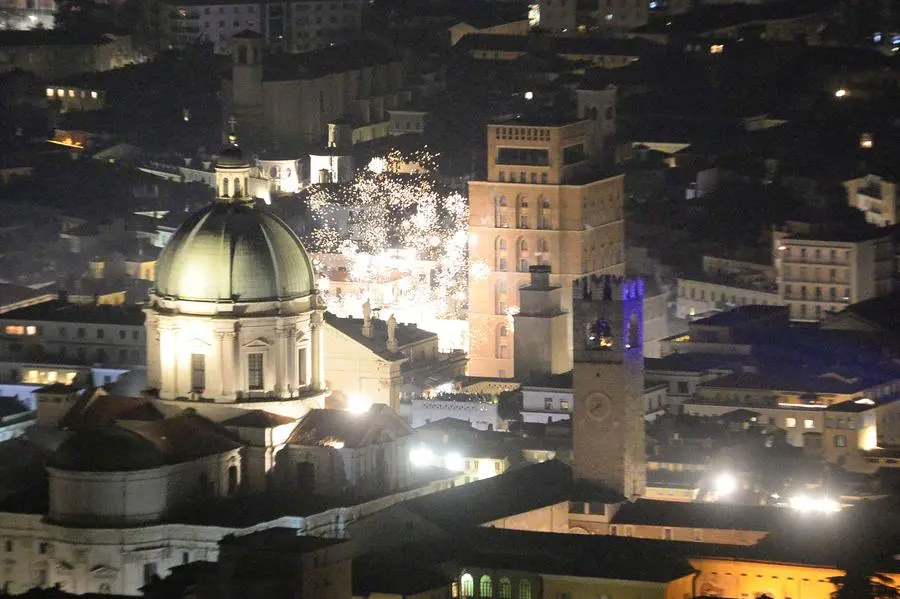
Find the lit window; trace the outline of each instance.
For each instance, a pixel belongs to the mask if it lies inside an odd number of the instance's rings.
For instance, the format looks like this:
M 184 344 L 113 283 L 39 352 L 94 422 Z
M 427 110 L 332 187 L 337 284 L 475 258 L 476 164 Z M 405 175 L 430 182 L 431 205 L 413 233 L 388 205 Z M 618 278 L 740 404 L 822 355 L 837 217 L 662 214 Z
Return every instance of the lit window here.
M 834 446 L 843 448 L 847 446 L 847 437 L 844 435 L 836 435 L 834 438 Z
M 48 88 L 47 87 L 46 92 L 47 97 L 52 98 L 54 94 L 54 92 L 53 88 Z
M 504 577 L 499 580 L 499 599 L 512 599 L 512 586 L 511 582 L 509 578 Z
M 98 97 L 98 92 L 96 91 L 91 91 L 91 98 L 93 99 L 97 99 Z
M 785 419 L 785 424 L 787 428 L 795 428 L 797 424 L 797 422 L 796 418 L 790 417 L 789 417 Z
M 61 89 L 57 89 L 56 92 L 58 97 L 64 97 L 65 91 L 66 90 Z
M 75 96 L 75 90 L 73 89 L 69 89 L 68 92 L 68 94 L 70 98 L 74 98 Z
M 567 400 L 561 400 L 560 403 L 561 410 L 566 411 L 570 410 L 569 409 L 569 401 Z
M 815 425 L 814 420 L 810 419 L 805 419 L 804 422 L 804 428 L 809 430 L 810 429 L 814 429 Z
M 5 328 L 5 334 L 10 335 L 14 335 L 18 336 L 25 335 L 25 327 L 20 325 L 7 325 Z
M 37 334 L 37 327 L 32 325 L 28 326 L 26 326 L 25 329 L 26 335 L 32 336 Z
M 464 574 L 460 580 L 460 584 L 461 596 L 465 598 L 470 598 L 474 596 L 474 582 L 473 577 L 469 574 Z
M 518 599 L 532 599 L 532 586 L 530 580 L 521 580 L 519 583 L 519 588 Z

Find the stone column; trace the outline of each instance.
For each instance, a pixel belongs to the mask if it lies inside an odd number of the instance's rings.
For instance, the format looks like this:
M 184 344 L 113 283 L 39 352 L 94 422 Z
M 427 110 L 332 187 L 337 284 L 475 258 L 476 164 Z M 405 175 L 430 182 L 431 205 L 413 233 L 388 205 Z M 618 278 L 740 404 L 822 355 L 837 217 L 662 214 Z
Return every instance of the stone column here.
M 159 337 L 160 397 L 166 399 L 172 399 L 178 396 L 177 389 L 177 364 L 176 331 L 170 322 L 159 322 Z
M 240 378 L 240 372 L 236 369 L 240 369 L 240 361 L 236 357 L 236 333 L 233 331 L 227 331 L 222 334 L 221 370 L 222 372 L 222 395 L 223 399 L 234 399 L 236 388 L 239 384 Z
M 287 331 L 281 324 L 277 324 L 275 331 L 275 346 L 274 350 L 275 372 L 275 379 L 274 392 L 276 397 L 281 398 L 286 396 L 287 383 L 288 381 L 285 365 L 286 361 L 285 351 L 289 338 Z
M 323 345 L 322 341 L 323 335 L 323 318 L 321 312 L 314 312 L 311 316 L 311 335 L 309 347 L 311 354 L 312 363 L 311 384 L 312 389 L 319 390 L 324 389 L 325 383 Z

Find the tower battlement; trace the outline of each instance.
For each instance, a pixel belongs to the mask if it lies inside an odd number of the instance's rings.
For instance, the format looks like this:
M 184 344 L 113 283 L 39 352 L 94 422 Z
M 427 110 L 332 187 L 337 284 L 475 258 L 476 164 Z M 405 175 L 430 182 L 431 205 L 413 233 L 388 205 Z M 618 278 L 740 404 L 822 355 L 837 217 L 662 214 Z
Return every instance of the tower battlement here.
M 575 362 L 622 362 L 627 357 L 632 358 L 643 353 L 643 314 L 644 280 L 638 277 L 620 277 L 609 275 L 591 275 L 577 279 L 573 283 L 573 353 Z
M 583 301 L 617 301 L 638 300 L 643 301 L 645 285 L 642 277 L 626 277 L 611 275 L 589 275 L 573 280 L 573 297 L 577 302 L 579 298 Z

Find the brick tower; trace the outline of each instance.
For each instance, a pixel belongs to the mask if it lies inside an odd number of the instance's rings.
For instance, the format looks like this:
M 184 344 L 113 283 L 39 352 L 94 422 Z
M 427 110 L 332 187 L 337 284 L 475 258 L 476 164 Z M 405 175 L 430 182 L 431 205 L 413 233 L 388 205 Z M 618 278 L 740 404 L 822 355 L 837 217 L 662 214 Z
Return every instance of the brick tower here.
M 573 282 L 574 396 L 573 431 L 574 473 L 577 478 L 600 484 L 630 499 L 644 494 L 646 479 L 645 436 L 642 403 L 643 385 L 643 304 L 644 284 L 642 279 L 606 275 L 585 277 Z

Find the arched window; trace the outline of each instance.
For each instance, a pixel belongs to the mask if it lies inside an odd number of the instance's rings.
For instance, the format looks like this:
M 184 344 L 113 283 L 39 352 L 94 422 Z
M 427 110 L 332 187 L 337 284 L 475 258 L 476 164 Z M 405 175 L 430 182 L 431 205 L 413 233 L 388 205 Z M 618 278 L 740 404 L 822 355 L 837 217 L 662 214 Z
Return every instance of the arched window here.
M 495 270 L 500 271 L 508 271 L 507 245 L 507 241 L 503 238 L 497 238 L 495 245 Z
M 506 577 L 502 577 L 499 582 L 499 599 L 512 599 L 512 587 L 510 579 Z
M 523 239 L 522 238 L 519 242 L 518 246 L 519 248 L 519 252 L 527 252 L 529 248 L 528 249 L 528 245 L 527 240 Z
M 508 221 L 507 208 L 508 204 L 505 196 L 499 196 L 495 198 L 495 225 L 499 228 L 505 228 L 509 226 Z
M 277 178 L 277 168 L 274 166 L 270 168 L 270 178 L 274 179 Z
M 508 335 L 508 330 L 506 325 L 499 325 L 497 329 L 495 357 L 499 359 L 510 359 L 510 349 Z
M 469 574 L 463 574 L 460 579 L 460 586 L 461 596 L 470 598 L 474 596 L 474 582 L 473 577 Z
M 240 178 L 235 178 L 234 185 L 234 196 L 237 197 L 241 197 L 242 193 L 241 192 L 241 182 Z
M 492 583 L 490 576 L 486 575 L 482 575 L 480 579 L 479 588 L 479 594 L 482 599 L 488 599 L 493 596 Z
M 247 51 L 247 47 L 241 45 L 238 49 L 238 64 L 247 64 L 247 58 L 248 54 Z
M 518 599 L 532 599 L 532 588 L 530 580 L 520 580 L 519 586 Z
M 229 195 L 229 179 L 224 177 L 223 184 L 222 197 L 228 197 Z
M 508 293 L 508 288 L 506 282 L 501 280 L 498 280 L 495 285 L 495 314 L 506 314 L 509 306 Z
M 529 248 L 527 241 L 524 239 L 520 239 L 517 243 L 516 267 L 518 272 L 529 272 L 528 252 Z

